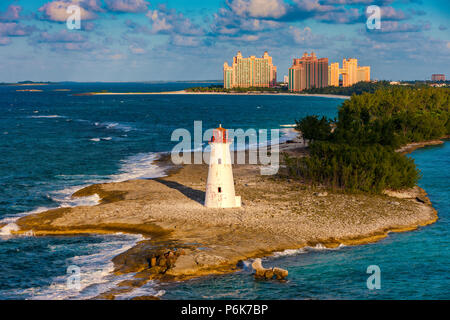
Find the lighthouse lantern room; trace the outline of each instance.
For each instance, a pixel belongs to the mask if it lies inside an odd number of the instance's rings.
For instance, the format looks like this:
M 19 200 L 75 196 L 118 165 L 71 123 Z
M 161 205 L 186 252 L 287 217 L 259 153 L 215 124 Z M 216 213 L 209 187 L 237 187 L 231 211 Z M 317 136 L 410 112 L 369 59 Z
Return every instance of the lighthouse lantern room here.
M 241 197 L 235 196 L 235 192 L 230 150 L 230 145 L 231 143 L 228 138 L 228 131 L 221 126 L 213 130 L 213 135 L 210 142 L 211 149 L 209 167 L 206 190 L 205 202 L 205 206 L 209 208 L 233 208 L 241 206 Z

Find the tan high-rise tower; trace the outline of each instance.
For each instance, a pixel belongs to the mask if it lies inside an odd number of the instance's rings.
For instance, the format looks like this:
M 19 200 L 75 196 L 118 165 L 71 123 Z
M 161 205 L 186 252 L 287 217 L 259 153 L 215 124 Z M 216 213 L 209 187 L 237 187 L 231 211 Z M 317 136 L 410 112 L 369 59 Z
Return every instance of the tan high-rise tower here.
M 232 67 L 225 62 L 223 70 L 224 74 L 224 88 L 229 89 L 239 87 L 245 88 L 254 87 L 271 87 L 276 85 L 277 75 L 277 68 L 273 65 L 272 58 L 266 51 L 261 59 L 254 56 L 251 56 L 247 58 L 243 58 L 242 53 L 239 51 L 233 59 Z
M 334 86 L 338 87 L 339 85 L 339 63 L 331 63 L 328 68 L 328 86 Z
M 302 57 L 303 58 L 293 60 L 293 64 L 289 70 L 289 90 L 292 91 L 297 92 L 312 88 L 322 88 L 328 86 L 328 58 L 317 58 L 313 51 L 310 56 L 305 52 Z
M 342 75 L 342 86 L 347 87 L 351 86 L 356 83 L 361 81 L 370 82 L 370 66 L 358 66 L 358 60 L 354 58 L 350 58 L 348 59 L 343 59 L 343 65 L 341 70 L 338 63 L 332 63 L 329 68 L 329 79 L 328 84 L 331 86 L 339 86 L 339 75 Z
M 352 58 L 348 59 L 343 59 L 343 67 L 340 71 L 341 75 L 342 73 L 343 86 L 346 87 L 350 86 L 357 82 L 357 59 L 353 59 Z

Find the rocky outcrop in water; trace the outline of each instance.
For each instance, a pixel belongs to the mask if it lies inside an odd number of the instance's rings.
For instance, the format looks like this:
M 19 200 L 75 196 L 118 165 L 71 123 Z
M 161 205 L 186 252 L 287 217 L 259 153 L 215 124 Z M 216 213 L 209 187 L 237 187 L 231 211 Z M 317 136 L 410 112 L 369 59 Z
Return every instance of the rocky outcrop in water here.
M 255 271 L 255 278 L 258 279 L 264 279 L 269 280 L 274 278 L 275 276 L 277 280 L 283 280 L 288 276 L 288 272 L 287 270 L 275 267 L 273 268 L 265 268 L 262 266 L 262 262 L 260 258 L 256 258 L 252 264 L 252 267 Z

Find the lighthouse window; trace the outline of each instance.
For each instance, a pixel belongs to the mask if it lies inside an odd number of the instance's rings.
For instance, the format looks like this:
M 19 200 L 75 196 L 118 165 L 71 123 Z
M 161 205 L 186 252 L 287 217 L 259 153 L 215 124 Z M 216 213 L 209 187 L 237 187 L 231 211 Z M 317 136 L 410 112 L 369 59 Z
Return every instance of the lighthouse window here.
M 219 193 L 223 192 L 222 191 L 221 187 L 219 187 L 218 190 Z
M 218 159 L 218 164 L 222 164 L 221 158 Z

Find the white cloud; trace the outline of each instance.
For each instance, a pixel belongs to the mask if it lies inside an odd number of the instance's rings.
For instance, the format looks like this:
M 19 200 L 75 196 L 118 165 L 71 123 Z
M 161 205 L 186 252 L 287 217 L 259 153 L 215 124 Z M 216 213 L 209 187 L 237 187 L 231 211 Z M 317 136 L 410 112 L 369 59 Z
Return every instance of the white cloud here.
M 132 12 L 130 13 L 145 12 L 148 8 L 149 2 L 145 0 L 106 0 L 107 7 L 112 11 L 119 12 Z
M 305 42 L 312 39 L 312 32 L 311 28 L 307 27 L 303 28 L 305 29 L 300 29 L 296 27 L 292 27 L 291 25 L 290 30 L 290 31 L 293 37 L 295 43 L 302 44 Z
M 96 18 L 97 16 L 94 12 L 85 8 L 92 8 L 93 11 L 95 7 L 99 9 L 96 0 L 72 0 L 70 1 L 53 1 L 45 4 L 38 10 L 43 14 L 43 18 L 47 20 L 58 22 L 65 22 L 71 14 L 67 13 L 67 9 L 69 6 L 76 5 L 80 6 L 81 18 L 83 20 L 91 20 Z M 96 4 L 96 7 L 91 6 Z
M 152 32 L 156 34 L 157 33 L 175 33 L 179 35 L 199 36 L 204 34 L 203 29 L 199 26 L 191 22 L 191 20 L 185 17 L 180 13 L 178 13 L 174 10 L 170 10 L 163 7 L 158 10 L 149 10 L 146 16 L 151 20 L 152 24 Z
M 285 3 L 281 0 L 235 0 L 230 2 L 230 7 L 234 13 L 240 16 L 249 16 L 255 18 L 278 18 L 284 15 L 287 11 Z
M 163 13 L 159 13 L 157 9 L 153 11 L 151 10 L 147 13 L 147 17 L 152 21 L 152 29 L 154 33 L 157 33 L 170 30 L 174 28 L 173 27 L 170 23 L 168 23 L 166 15 Z
M 187 36 L 174 35 L 172 38 L 171 43 L 178 46 L 191 47 L 195 47 L 199 46 L 201 42 L 199 38 L 195 37 Z

